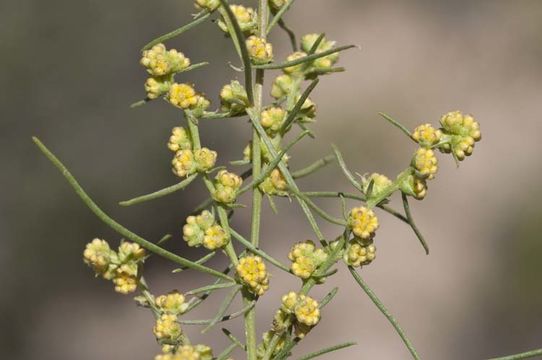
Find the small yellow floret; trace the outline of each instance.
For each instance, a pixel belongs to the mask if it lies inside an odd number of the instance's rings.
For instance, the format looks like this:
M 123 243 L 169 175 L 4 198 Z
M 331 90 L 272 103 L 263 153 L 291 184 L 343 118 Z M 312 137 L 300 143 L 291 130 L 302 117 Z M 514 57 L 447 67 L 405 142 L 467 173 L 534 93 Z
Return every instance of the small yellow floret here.
M 251 292 L 259 296 L 263 295 L 269 286 L 269 280 L 265 264 L 259 256 L 247 256 L 239 260 L 237 267 L 237 273 L 242 281 L 246 284 Z
M 194 154 L 192 150 L 179 150 L 175 155 L 172 161 L 173 170 L 174 174 L 180 177 L 185 177 L 192 174 L 196 172 L 197 168 L 197 163 L 196 163 Z
M 206 10 L 210 12 L 211 12 L 217 9 L 220 5 L 220 1 L 218 0 L 195 0 L 195 6 L 197 9 Z
M 158 318 L 153 329 L 154 334 L 158 340 L 163 341 L 174 341 L 178 340 L 182 333 L 181 327 L 177 321 L 177 316 L 172 314 L 164 314 L 159 318 Z
M 87 244 L 85 249 L 83 253 L 84 262 L 88 265 L 92 267 L 97 274 L 103 274 L 107 271 L 112 259 L 114 255 L 114 251 L 111 250 L 108 243 L 104 240 L 98 239 L 96 238 L 91 242 Z
M 429 179 L 433 179 L 438 170 L 438 161 L 433 151 L 429 149 L 419 148 L 416 152 L 412 162 L 415 169 L 425 178 Z
M 177 291 L 173 291 L 165 295 L 158 296 L 155 301 L 156 304 L 163 312 L 176 315 L 181 314 L 185 311 L 188 305 L 185 301 L 185 296 Z
M 283 72 L 287 74 L 291 74 L 296 75 L 301 73 L 304 67 L 304 64 L 297 64 L 299 65 L 294 65 L 283 69 Z M 286 60 L 288 62 L 297 60 L 307 56 L 307 53 L 299 51 L 288 56 Z
M 279 107 L 272 107 L 265 110 L 261 113 L 261 125 L 271 134 L 276 132 L 280 130 L 285 120 L 286 116 L 286 111 Z
M 349 265 L 355 267 L 359 267 L 363 265 L 367 265 L 371 263 L 375 259 L 376 255 L 376 249 L 373 244 L 365 245 L 359 243 L 354 241 L 350 244 L 345 252 L 344 257 L 344 261 Z
M 192 143 L 189 135 L 187 131 L 182 127 L 174 127 L 168 143 L 168 147 L 171 151 L 176 152 L 180 150 L 190 150 L 192 147 Z
M 264 39 L 253 35 L 249 37 L 246 41 L 247 50 L 252 61 L 256 64 L 263 64 L 271 62 L 273 58 L 273 48 L 271 43 L 269 43 Z
M 348 220 L 348 223 L 354 234 L 364 240 L 372 238 L 379 225 L 377 217 L 373 211 L 365 207 L 357 207 L 352 209 Z
M 150 49 L 144 51 L 140 64 L 147 68 L 148 73 L 154 76 L 164 76 L 184 70 L 190 65 L 190 60 L 181 53 L 174 49 L 167 50 L 164 44 L 157 44 Z
M 194 89 L 191 85 L 185 84 L 180 84 L 174 83 L 170 88 L 169 95 L 169 99 L 170 103 L 183 109 L 187 109 L 197 106 L 199 98 Z
M 200 149 L 194 151 L 194 159 L 196 163 L 196 167 L 198 172 L 206 172 L 212 169 L 216 162 L 217 156 L 217 152 L 204 147 Z
M 319 305 L 317 301 L 307 296 L 303 295 L 299 295 L 299 298 L 294 311 L 297 321 L 305 325 L 310 326 L 314 326 L 319 322 L 320 318 L 320 314 Z
M 205 231 L 205 235 L 203 241 L 203 246 L 209 250 L 213 251 L 217 249 L 221 248 L 228 244 L 229 240 L 228 236 L 224 230 L 221 226 L 217 224 L 210 227 Z
M 435 145 L 439 143 L 442 137 L 442 131 L 434 128 L 431 124 L 422 124 L 415 129 L 412 134 L 412 138 L 417 142 L 424 148 L 430 148 Z

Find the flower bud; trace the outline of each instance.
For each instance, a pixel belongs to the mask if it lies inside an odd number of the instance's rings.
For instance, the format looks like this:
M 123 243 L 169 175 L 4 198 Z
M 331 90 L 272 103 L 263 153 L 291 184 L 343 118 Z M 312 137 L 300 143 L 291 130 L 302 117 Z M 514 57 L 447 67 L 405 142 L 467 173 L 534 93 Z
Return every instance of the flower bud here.
M 96 238 L 91 242 L 87 244 L 85 249 L 83 253 L 84 262 L 91 267 L 92 267 L 96 274 L 102 275 L 106 273 L 112 261 L 116 256 L 115 252 L 111 250 L 108 243 L 104 240 L 98 239 Z
M 241 258 L 236 268 L 239 278 L 254 295 L 262 296 L 269 286 L 269 280 L 265 264 L 259 256 L 246 256 Z
M 115 291 L 122 294 L 126 294 L 133 293 L 137 288 L 137 277 L 138 267 L 136 263 L 132 262 L 133 263 L 124 264 L 117 268 L 114 276 L 112 280 L 115 286 Z
M 153 331 L 158 341 L 178 342 L 182 334 L 182 330 L 177 320 L 177 316 L 172 314 L 163 314 L 156 321 Z
M 287 96 L 293 89 L 293 80 L 291 76 L 287 74 L 284 74 L 277 77 L 274 81 L 272 85 L 271 96 L 276 99 L 281 99 Z
M 299 295 L 298 301 L 295 307 L 294 313 L 297 320 L 300 323 L 311 327 L 316 325 L 320 319 L 320 314 L 319 305 L 317 301 L 305 295 Z
M 376 173 L 372 173 L 367 177 L 362 177 L 362 185 L 364 194 L 372 198 L 378 198 L 382 194 L 392 185 L 392 182 L 387 176 Z M 370 194 L 368 194 L 369 186 L 372 181 L 372 188 Z
M 197 165 L 194 154 L 193 150 L 181 150 L 176 153 L 174 158 L 172 161 L 173 170 L 174 174 L 180 177 L 185 177 L 194 173 L 197 171 Z
M 439 143 L 442 137 L 442 131 L 434 128 L 431 124 L 424 124 L 419 126 L 413 131 L 412 136 L 413 139 L 420 144 L 421 147 L 426 148 L 430 148 Z
M 215 190 L 212 195 L 213 199 L 219 202 L 226 204 L 230 204 L 235 202 L 238 192 L 242 184 L 242 178 L 235 174 L 222 169 L 217 175 L 215 179 Z
M 273 134 L 278 132 L 281 128 L 286 118 L 286 111 L 279 107 L 271 107 L 264 110 L 261 114 L 261 123 L 262 127 L 267 130 L 268 134 Z
M 176 152 L 180 150 L 188 150 L 192 149 L 192 142 L 188 133 L 183 127 L 174 127 L 172 130 L 172 134 L 169 139 L 168 147 L 171 151 Z
M 203 246 L 207 249 L 213 251 L 217 249 L 222 248 L 229 243 L 229 238 L 224 230 L 220 225 L 216 224 L 208 228 L 205 233 L 203 241 Z
M 441 119 L 442 130 L 444 134 L 442 144 L 439 148 L 440 152 L 453 153 L 456 159 L 460 161 L 464 160 L 466 156 L 470 156 L 473 152 L 475 143 L 481 140 L 480 126 L 471 115 L 464 114 L 459 111 L 454 111 L 444 115 Z
M 165 295 L 158 296 L 155 301 L 156 305 L 164 312 L 169 314 L 178 315 L 184 313 L 189 305 L 185 301 L 185 297 L 177 291 L 173 291 Z
M 217 9 L 220 5 L 220 1 L 218 0 L 195 0 L 195 7 L 198 9 L 205 10 L 209 12 L 211 12 Z
M 221 111 L 228 112 L 233 115 L 238 115 L 244 113 L 249 104 L 247 93 L 245 88 L 237 81 L 232 81 L 231 83 L 223 87 L 220 93 L 221 107 Z
M 292 263 L 291 269 L 294 274 L 302 279 L 306 279 L 312 276 L 312 275 L 322 263 L 326 261 L 328 256 L 322 249 L 317 249 L 313 241 L 308 240 L 303 242 L 298 243 L 293 246 L 288 256 Z
M 427 187 L 426 180 L 413 175 L 410 175 L 402 181 L 399 185 L 400 190 L 405 194 L 413 197 L 418 200 L 423 200 L 427 193 Z
M 276 195 L 283 196 L 287 194 L 288 185 L 282 173 L 279 169 L 273 169 L 270 175 L 259 185 L 259 189 L 263 192 L 269 195 Z
M 269 0 L 269 6 L 274 10 L 279 10 L 286 4 L 286 0 Z
M 141 246 L 135 243 L 124 241 L 120 244 L 118 254 L 119 261 L 123 263 L 131 261 L 138 261 L 144 258 L 145 254 L 145 250 Z
M 433 151 L 429 149 L 419 148 L 416 152 L 414 157 L 412 161 L 412 165 L 416 171 L 420 174 L 422 178 L 427 179 L 433 179 L 438 170 L 438 161 Z
M 288 67 L 284 68 L 283 71 L 284 73 L 292 75 L 300 75 L 303 73 L 303 69 L 305 65 L 304 63 L 300 63 L 302 64 L 295 65 Z M 288 56 L 286 60 L 288 62 L 300 59 L 308 55 L 304 52 L 298 51 Z
M 153 76 L 163 76 L 176 73 L 185 70 L 190 64 L 190 60 L 181 53 L 174 49 L 166 50 L 165 44 L 157 44 L 150 49 L 144 51 L 140 64 L 147 68 L 148 73 Z
M 325 71 L 331 69 L 334 64 L 338 61 L 339 57 L 339 52 L 314 60 L 311 64 L 311 69 L 307 72 L 320 71 Z M 316 41 L 320 36 L 320 34 L 308 34 L 303 36 L 301 40 L 301 47 L 304 52 L 309 53 L 313 46 L 315 45 Z M 316 49 L 315 53 L 319 53 L 330 50 L 334 47 L 335 43 L 334 41 L 329 41 L 324 37 L 319 44 L 317 49 Z
M 371 243 L 366 245 L 355 240 L 352 240 L 348 245 L 346 250 L 343 256 L 345 263 L 353 267 L 359 267 L 363 265 L 368 265 L 375 259 L 376 255 L 376 250 L 375 246 Z
M 217 152 L 216 152 L 204 147 L 200 149 L 194 151 L 194 158 L 196 163 L 196 167 L 198 172 L 206 172 L 212 169 L 216 162 L 217 156 Z
M 257 14 L 255 10 L 251 8 L 240 5 L 230 5 L 230 9 L 231 9 L 237 21 L 242 32 L 246 34 L 251 34 L 255 32 L 257 28 Z M 224 32 L 228 33 L 228 28 L 226 24 L 225 20 L 221 19 L 218 21 L 218 25 Z
M 271 62 L 273 59 L 273 48 L 271 43 L 269 43 L 264 39 L 253 35 L 249 37 L 246 41 L 246 45 L 249 55 L 251 59 L 254 64 L 265 64 Z
M 151 77 L 146 80 L 145 85 L 145 90 L 147 94 L 147 98 L 152 100 L 157 98 L 168 93 L 171 85 L 171 81 L 166 77 Z
M 379 225 L 378 220 L 376 216 L 373 211 L 365 207 L 357 207 L 352 209 L 348 220 L 348 225 L 352 230 L 354 234 L 364 240 L 367 240 L 372 238 Z

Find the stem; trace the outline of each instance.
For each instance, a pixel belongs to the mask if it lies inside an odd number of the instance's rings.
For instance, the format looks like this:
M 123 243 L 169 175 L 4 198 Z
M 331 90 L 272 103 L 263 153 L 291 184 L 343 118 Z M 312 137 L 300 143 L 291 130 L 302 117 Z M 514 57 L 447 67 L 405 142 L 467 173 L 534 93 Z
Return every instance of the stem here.
M 177 184 L 173 185 L 152 193 L 144 195 L 125 201 L 119 202 L 119 205 L 124 206 L 130 206 L 138 204 L 163 197 L 173 193 L 177 191 L 182 190 L 192 183 L 199 174 L 193 174 L 188 177 L 182 181 Z
M 332 154 L 318 160 L 311 164 L 306 167 L 292 173 L 292 178 L 297 179 L 302 178 L 310 175 L 324 167 L 335 160 L 335 158 Z
M 492 360 L 514 360 L 531 358 L 540 355 L 542 355 L 542 349 L 538 349 L 526 352 L 507 356 L 489 359 Z
M 51 151 L 37 138 L 33 137 L 34 142 L 42 152 L 61 172 L 76 193 L 97 217 L 117 232 L 128 239 L 138 244 L 149 251 L 154 253 L 180 265 L 229 281 L 234 281 L 234 279 L 222 273 L 179 256 L 166 250 L 143 238 L 129 230 L 111 218 L 102 210 L 96 204 L 88 195 L 69 171 Z
M 407 195 L 401 192 L 404 209 L 409 223 L 416 236 L 417 236 L 427 255 L 429 255 L 429 249 L 428 245 L 423 236 L 421 232 L 415 223 L 411 213 Z
M 320 350 L 306 355 L 298 359 L 299 360 L 307 360 L 315 358 L 325 354 L 339 350 L 348 347 L 355 345 L 358 345 L 354 342 L 348 342 L 341 344 L 337 345 L 326 348 Z
M 375 294 L 364 281 L 354 268 L 349 266 L 349 269 L 355 280 L 366 293 L 372 301 L 383 314 L 387 318 L 401 338 L 411 354 L 414 359 L 419 360 L 420 359 L 413 345 L 407 337 L 405 333 L 398 323 L 397 321 Z

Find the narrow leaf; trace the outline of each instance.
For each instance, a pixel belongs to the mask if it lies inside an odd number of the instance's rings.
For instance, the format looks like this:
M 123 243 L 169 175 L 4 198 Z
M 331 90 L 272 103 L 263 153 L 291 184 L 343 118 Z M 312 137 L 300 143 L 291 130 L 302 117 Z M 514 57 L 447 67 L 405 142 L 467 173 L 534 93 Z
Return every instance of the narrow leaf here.
M 301 96 L 296 103 L 293 109 L 289 113 L 287 118 L 281 128 L 280 131 L 281 134 L 285 134 L 288 130 L 293 122 L 300 111 L 305 102 L 308 98 L 310 94 L 319 83 L 319 79 L 314 79 L 311 83 L 305 90 Z
M 333 150 L 339 165 L 345 176 L 356 189 L 363 193 L 362 187 L 347 167 L 343 157 L 341 153 L 338 148 L 334 145 L 332 145 Z
M 134 198 L 129 200 L 119 202 L 119 205 L 124 206 L 130 206 L 138 204 L 163 197 L 171 194 L 177 191 L 182 190 L 189 185 L 197 178 L 198 173 L 191 175 L 182 181 L 177 184 L 168 187 L 152 193 Z
M 381 116 L 393 125 L 402 131 L 405 135 L 411 139 L 411 134 L 410 130 L 399 122 L 388 115 L 384 113 L 380 112 L 379 115 Z
M 429 249 L 428 245 L 423 236 L 421 232 L 415 223 L 411 213 L 407 195 L 403 193 L 402 194 L 402 199 L 405 212 L 409 224 L 420 242 L 424 249 L 427 255 L 429 255 Z
M 307 360 L 315 358 L 325 354 L 339 350 L 355 345 L 358 345 L 354 342 L 349 342 L 341 344 L 325 348 L 315 352 L 305 355 L 298 359 L 299 360 Z
M 262 65 L 254 65 L 254 68 L 259 69 L 274 70 L 278 69 L 282 69 L 294 66 L 313 61 L 320 58 L 342 51 L 344 51 L 356 47 L 355 45 L 348 45 L 334 48 L 314 54 L 305 56 L 298 59 L 277 64 L 277 63 L 266 64 Z
M 159 37 L 146 44 L 141 50 L 144 51 L 149 49 L 158 44 L 166 41 L 178 36 L 187 31 L 202 23 L 209 18 L 211 14 L 208 12 L 203 12 L 191 22 L 177 29 Z

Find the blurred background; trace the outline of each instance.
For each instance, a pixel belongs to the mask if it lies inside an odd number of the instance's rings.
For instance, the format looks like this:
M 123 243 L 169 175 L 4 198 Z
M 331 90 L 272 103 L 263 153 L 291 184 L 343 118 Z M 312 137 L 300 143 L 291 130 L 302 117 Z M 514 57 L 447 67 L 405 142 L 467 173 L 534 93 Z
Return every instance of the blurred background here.
M 540 187 L 542 141 L 542 2 L 537 0 L 417 1 L 299 0 L 285 19 L 298 33 L 323 32 L 341 44 L 356 43 L 362 48 L 342 54 L 341 64 L 349 71 L 324 78 L 312 98 L 318 105 L 318 121 L 313 127 L 319 140 L 307 140 L 292 152 L 292 168 L 299 168 L 331 152 L 329 143 L 339 143 L 351 168 L 361 173 L 375 171 L 394 176 L 406 166 L 415 147 L 404 135 L 377 116 L 377 111 L 387 112 L 411 128 L 422 122 L 437 124 L 442 113 L 458 109 L 474 114 L 482 126 L 483 140 L 457 170 L 450 156 L 440 156 L 441 169 L 425 201 L 412 203 L 413 213 L 430 244 L 431 255 L 427 257 L 409 228 L 383 213 L 377 239 L 378 259 L 361 273 L 406 330 L 423 359 L 480 359 L 524 351 L 542 346 L 542 191 Z M 0 147 L 0 282 L 0 351 L 5 359 L 149 359 L 159 352 L 151 331 L 153 322 L 150 312 L 136 307 L 130 297 L 115 294 L 109 282 L 96 279 L 80 258 L 86 243 L 96 236 L 116 243 L 120 238 L 91 214 L 56 170 L 35 148 L 30 137 L 37 134 L 65 163 L 91 195 L 114 218 L 148 239 L 157 240 L 167 232 L 175 235 L 168 247 L 194 260 L 202 253 L 188 251 L 179 235 L 185 216 L 206 194 L 199 184 L 190 191 L 130 208 L 121 208 L 116 203 L 178 182 L 170 170 L 171 155 L 165 145 L 171 129 L 182 121 L 178 111 L 159 101 L 131 110 L 129 104 L 143 97 L 144 71 L 138 64 L 142 44 L 189 21 L 193 9 L 192 0 L 133 1 L 3 0 L 0 4 Z M 333 355 L 340 359 L 409 359 L 408 353 L 393 329 L 342 267 L 338 275 L 314 292 L 315 298 L 323 295 L 338 281 L 340 293 L 323 314 L 323 321 L 296 350 L 297 355 L 348 340 L 358 341 L 358 346 Z M 240 65 L 230 44 L 214 24 L 208 23 L 169 43 L 180 49 L 195 62 L 208 60 L 212 65 L 183 76 L 183 80 L 193 82 L 216 103 L 218 90 L 232 78 L 243 78 L 226 64 Z M 290 244 L 313 236 L 297 205 L 279 200 L 277 216 L 265 205 L 262 248 L 285 261 Z M 203 143 L 219 151 L 221 163 L 239 158 L 249 137 L 249 125 L 242 119 L 202 123 Z M 172 275 L 173 265 L 152 257 L 146 268 L 146 276 L 155 294 L 176 288 L 183 291 L 208 283 L 210 279 L 192 272 Z M 273 270 L 271 287 L 259 306 L 258 331 L 267 330 L 282 293 L 298 287 L 298 282 Z M 334 164 L 299 185 L 305 190 L 352 190 Z M 203 337 L 197 328 L 186 329 L 194 342 L 205 342 L 220 351 L 228 342 L 218 329 Z M 277 58 L 284 58 L 290 52 L 286 36 L 278 30 L 272 37 Z M 221 296 L 215 296 L 189 318 L 210 318 Z M 246 235 L 249 209 L 239 211 L 233 225 Z M 241 338 L 241 324 L 236 320 L 227 326 Z M 326 236 L 334 236 L 339 229 L 321 223 Z M 337 202 L 322 203 L 328 210 L 339 213 Z M 225 259 L 218 257 L 210 265 L 222 268 Z

